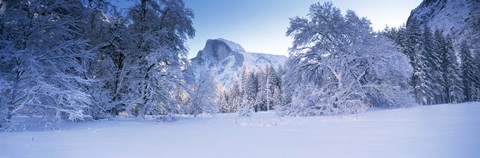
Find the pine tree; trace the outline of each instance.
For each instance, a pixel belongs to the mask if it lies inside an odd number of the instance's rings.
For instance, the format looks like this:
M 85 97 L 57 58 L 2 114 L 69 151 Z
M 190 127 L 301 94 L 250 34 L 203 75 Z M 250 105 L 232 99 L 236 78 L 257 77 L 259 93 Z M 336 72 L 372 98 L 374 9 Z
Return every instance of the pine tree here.
M 223 89 L 217 91 L 218 99 L 217 98 L 216 103 L 219 107 L 219 112 L 222 113 L 229 113 L 233 111 L 232 107 L 229 103 L 229 95 L 227 91 Z
M 435 104 L 442 103 L 443 97 L 442 85 L 444 81 L 442 76 L 441 57 L 440 51 L 437 50 L 436 44 L 430 28 L 426 24 L 423 31 L 423 46 L 421 54 L 422 54 L 425 65 L 424 71 L 426 72 L 426 87 L 428 101 L 426 102 L 429 104 Z
M 281 104 L 281 99 L 282 101 L 281 94 L 281 80 L 276 70 L 275 70 L 271 65 L 267 67 L 266 79 L 267 91 L 267 105 L 266 110 L 268 111 L 274 109 L 275 106 Z
M 443 81 L 442 86 L 443 90 L 444 102 L 441 103 L 457 103 L 462 101 L 463 99 L 462 85 L 460 84 L 462 83 L 459 72 L 459 69 L 456 56 L 453 47 L 452 39 L 449 36 L 445 37 L 437 30 L 435 33 L 435 37 L 437 45 L 437 51 L 439 51 L 441 55 L 441 64 L 442 69 L 441 69 Z
M 231 88 L 229 92 L 228 103 L 231 107 L 228 109 L 232 109 L 228 112 L 237 112 L 241 109 L 242 105 L 243 95 L 244 95 L 243 90 L 240 85 L 238 79 L 234 78 L 232 82 L 233 82 L 232 88 Z
M 469 47 L 464 40 L 461 45 L 461 49 L 459 54 L 461 63 L 460 68 L 462 76 L 463 82 L 463 92 L 465 97 L 465 101 L 470 102 L 471 100 L 472 102 L 475 95 L 474 89 L 476 80 L 475 75 L 475 69 L 472 55 Z
M 400 47 L 401 52 L 409 58 L 409 62 L 413 69 L 412 76 L 411 74 L 410 84 L 413 88 L 413 93 L 415 97 L 415 101 L 420 104 L 427 104 L 426 93 L 426 73 L 424 70 L 426 65 L 425 65 L 422 53 L 423 41 L 422 33 L 419 27 L 419 23 L 417 20 L 413 19 L 408 26 L 403 26 L 399 28 L 386 29 L 385 34 L 386 36 L 394 41 L 396 45 Z
M 410 63 L 413 68 L 413 73 L 411 81 L 411 84 L 414 88 L 414 93 L 416 102 L 423 105 L 430 104 L 461 102 L 463 99 L 462 85 L 459 84 L 462 80 L 460 76 L 459 68 L 453 48 L 453 45 L 450 37 L 445 37 L 438 31 L 436 31 L 433 39 L 429 27 L 425 26 L 423 33 L 420 31 L 418 22 L 416 20 L 412 20 L 406 28 L 392 29 L 386 31 L 386 35 L 393 40 L 410 59 Z
M 475 80 L 476 82 L 475 81 L 476 89 L 476 96 L 475 101 L 480 101 L 480 51 L 477 51 L 475 54 L 474 62 L 475 64 Z
M 267 109 L 268 90 L 267 79 L 267 68 L 264 69 L 260 71 L 257 71 L 255 75 L 258 80 L 257 91 L 254 107 L 255 109 L 255 111 L 266 111 Z
M 254 106 L 256 102 L 256 97 L 258 90 L 257 84 L 257 80 L 254 72 L 244 71 L 247 74 L 244 74 L 244 79 L 246 79 L 242 81 L 243 92 L 243 96 L 241 106 L 239 110 L 238 111 L 239 116 L 250 116 L 252 112 L 256 111 L 255 107 Z
M 424 105 L 428 104 L 428 100 L 429 98 L 428 93 L 429 89 L 427 85 L 427 74 L 426 70 L 427 65 L 425 62 L 425 51 L 422 51 L 423 44 L 423 40 L 419 26 L 418 22 L 414 20 L 408 27 L 407 25 L 406 34 L 407 41 L 404 48 L 404 53 L 410 58 L 410 62 L 413 68 L 413 72 L 411 81 L 414 88 L 414 92 L 417 103 Z

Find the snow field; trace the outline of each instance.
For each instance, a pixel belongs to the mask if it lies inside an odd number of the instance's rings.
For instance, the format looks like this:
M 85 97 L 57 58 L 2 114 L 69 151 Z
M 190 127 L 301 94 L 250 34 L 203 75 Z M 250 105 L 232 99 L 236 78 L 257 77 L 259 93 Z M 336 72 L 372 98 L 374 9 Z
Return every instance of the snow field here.
M 463 104 L 439 105 L 390 110 L 371 110 L 365 113 L 354 115 L 310 117 L 278 117 L 273 113 L 257 113 L 250 117 L 240 118 L 233 114 L 220 114 L 212 116 L 200 116 L 199 118 L 183 117 L 177 122 L 159 122 L 148 120 L 124 120 L 68 123 L 61 130 L 51 131 L 32 131 L 0 133 L 0 158 L 45 157 L 53 158 L 76 157 L 80 158 L 111 157 L 115 158 L 144 157 L 225 158 L 264 158 L 268 157 L 281 158 L 301 157 L 306 158 L 331 157 L 367 157 L 372 158 L 379 157 L 402 157 L 423 158 L 427 157 L 444 158 L 458 157 L 467 158 L 480 158 L 480 103 L 465 103 Z

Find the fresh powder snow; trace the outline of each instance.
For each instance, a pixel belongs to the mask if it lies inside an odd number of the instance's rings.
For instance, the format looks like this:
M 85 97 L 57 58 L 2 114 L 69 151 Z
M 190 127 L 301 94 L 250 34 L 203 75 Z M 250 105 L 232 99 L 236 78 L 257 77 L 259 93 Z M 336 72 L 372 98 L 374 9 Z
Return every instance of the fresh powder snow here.
M 65 124 L 60 130 L 50 131 L 38 131 L 6 132 L 0 133 L 0 158 L 40 157 L 59 158 L 69 157 L 78 158 L 112 157 L 117 158 L 137 157 L 222 158 L 264 158 L 268 157 L 283 158 L 301 157 L 306 158 L 330 157 L 403 158 L 424 158 L 428 157 L 443 158 L 461 157 L 466 158 L 480 158 L 480 103 L 464 103 L 462 104 L 447 104 L 388 110 L 371 110 L 365 113 L 349 115 L 310 117 L 279 117 L 272 113 L 257 113 L 249 117 L 238 117 L 232 114 L 221 114 L 196 118 L 183 117 L 177 122 L 160 122 L 144 120 L 110 120 L 74 123 Z

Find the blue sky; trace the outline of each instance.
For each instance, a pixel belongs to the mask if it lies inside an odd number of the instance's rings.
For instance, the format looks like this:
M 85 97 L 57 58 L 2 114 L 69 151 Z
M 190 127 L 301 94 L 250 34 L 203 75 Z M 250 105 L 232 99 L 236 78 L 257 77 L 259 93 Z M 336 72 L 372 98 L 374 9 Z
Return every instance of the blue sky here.
M 187 45 L 190 49 L 189 58 L 195 57 L 199 50 L 203 49 L 207 39 L 224 38 L 238 43 L 244 47 L 246 51 L 288 55 L 288 47 L 291 47 L 292 38 L 284 36 L 289 24 L 289 18 L 297 16 L 303 17 L 307 14 L 310 5 L 317 2 L 325 2 L 325 0 L 184 0 L 187 6 L 194 10 L 195 15 L 194 24 L 196 31 L 196 37 L 187 41 Z M 344 13 L 347 9 L 354 10 L 360 17 L 367 17 L 372 23 L 374 30 L 382 30 L 386 25 L 391 26 L 399 26 L 406 21 L 412 9 L 419 5 L 422 0 L 331 0 L 335 6 L 339 7 Z
M 304 17 L 307 13 L 310 5 L 320 0 L 185 0 L 187 7 L 192 8 L 195 13 L 194 26 L 196 30 L 196 38 L 186 41 L 190 49 L 189 58 L 194 57 L 204 46 L 207 39 L 224 38 L 238 43 L 244 47 L 246 51 L 288 55 L 288 47 L 291 47 L 292 38 L 284 36 L 289 24 L 289 18 L 297 16 Z M 344 12 L 348 9 L 353 10 L 360 16 L 368 18 L 372 23 L 374 30 L 382 30 L 386 25 L 391 26 L 399 26 L 406 21 L 412 9 L 420 4 L 422 0 L 332 0 L 333 4 L 338 7 Z

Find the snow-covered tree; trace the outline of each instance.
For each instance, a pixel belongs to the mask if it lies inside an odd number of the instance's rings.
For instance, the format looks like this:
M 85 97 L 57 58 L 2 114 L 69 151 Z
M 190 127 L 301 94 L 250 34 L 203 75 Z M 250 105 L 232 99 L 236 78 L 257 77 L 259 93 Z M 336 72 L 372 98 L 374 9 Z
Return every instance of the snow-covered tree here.
M 139 117 L 143 117 L 148 114 L 161 115 L 170 118 L 181 109 L 180 104 L 179 95 L 185 92 L 187 87 L 183 79 L 182 66 L 185 62 L 182 58 L 186 57 L 187 49 L 184 44 L 187 38 L 191 38 L 195 35 L 195 31 L 192 25 L 193 11 L 185 6 L 184 2 L 180 0 L 142 0 L 129 10 L 128 15 L 132 22 L 129 26 L 130 34 L 132 39 L 130 49 L 127 57 L 126 67 L 128 67 L 126 80 L 128 83 L 123 92 L 131 94 L 127 100 L 129 105 L 127 108 L 130 113 Z
M 440 90 L 443 91 L 442 98 L 442 102 L 438 103 L 457 103 L 463 101 L 462 82 L 460 76 L 459 68 L 457 60 L 453 46 L 452 39 L 448 36 L 444 37 L 439 30 L 435 31 L 436 50 L 440 55 L 441 64 L 441 68 L 435 71 L 440 71 L 442 74 L 442 81 L 441 86 L 442 86 Z
M 238 111 L 239 116 L 250 116 L 252 112 L 256 110 L 254 106 L 256 102 L 256 97 L 258 89 L 257 84 L 257 79 L 255 73 L 247 70 L 243 72 L 242 82 L 243 96 L 241 106 L 238 110 Z
M 385 108 L 394 108 L 411 106 L 415 101 L 411 94 L 412 88 L 409 86 L 410 76 L 412 72 L 412 67 L 408 64 L 408 60 L 407 56 L 399 52 L 394 43 L 386 37 L 382 35 L 378 35 L 373 39 L 375 46 L 371 47 L 370 53 L 374 54 L 372 57 L 372 63 L 370 67 L 363 83 L 369 83 L 365 87 L 368 98 L 368 103 L 374 107 Z
M 193 91 L 191 95 L 191 113 L 195 116 L 202 113 L 217 113 L 219 110 L 219 108 L 216 101 L 217 100 L 216 85 L 214 81 L 214 79 L 210 71 L 202 71 L 202 73 L 198 76 L 192 91 Z
M 292 91 L 292 95 L 290 98 L 291 101 L 286 105 L 280 106 L 276 109 L 278 113 L 282 116 L 304 116 L 323 115 L 332 114 L 336 113 L 337 108 L 335 108 L 329 104 L 323 104 L 329 101 L 329 96 L 321 90 L 319 90 L 317 85 L 312 83 L 304 83 L 294 87 L 296 89 Z
M 461 65 L 460 66 L 461 74 L 463 82 L 463 90 L 465 98 L 465 101 L 470 102 L 468 101 L 473 101 L 473 99 L 475 95 L 475 84 L 476 80 L 475 69 L 473 58 L 469 47 L 464 40 L 461 45 L 461 49 L 459 54 L 460 58 Z
M 480 101 L 480 50 L 476 50 L 478 51 L 474 54 L 476 54 L 474 58 L 475 68 L 475 75 L 476 81 L 475 79 L 476 83 L 475 81 L 476 89 L 476 96 L 475 101 Z
M 0 1 L 0 73 L 0 94 L 0 126 L 7 126 L 10 119 L 16 115 L 24 115 L 32 117 L 41 117 L 47 121 L 67 119 L 72 121 L 103 118 L 123 112 L 141 117 L 150 114 L 169 116 L 182 111 L 188 95 L 184 77 L 187 66 L 185 41 L 194 36 L 195 31 L 192 25 L 193 11 L 185 6 L 184 2 L 180 0 L 140 0 L 128 11 L 126 17 L 107 1 L 103 0 L 60 0 L 54 1 L 34 0 Z
M 422 62 L 423 60 L 424 67 L 423 71 L 429 74 L 426 77 L 426 82 L 425 82 L 427 90 L 426 91 L 427 104 L 438 104 L 443 102 L 443 98 L 442 83 L 444 83 L 443 77 L 441 69 L 442 69 L 442 65 L 441 54 L 436 45 L 431 29 L 425 25 L 423 30 L 422 41 L 421 53 L 420 51 Z
M 407 45 L 404 51 L 404 53 L 411 57 L 411 63 L 413 68 L 412 83 L 414 90 L 414 95 L 415 93 L 417 103 L 424 105 L 428 104 L 429 99 L 429 91 L 432 90 L 428 86 L 427 69 L 427 65 L 425 61 L 425 54 L 429 52 L 424 51 L 423 52 L 424 48 L 421 29 L 420 31 L 418 22 L 412 21 L 411 25 L 407 26 L 406 32 L 407 36 L 406 37 L 408 42 L 406 43 Z
M 54 1 L 32 0 L 18 0 L 5 3 L 5 10 L 0 15 L 0 55 L 3 80 L 11 85 L 4 93 L 3 97 L 6 104 L 6 116 L 7 120 L 16 115 L 26 115 L 32 117 L 42 117 L 48 120 L 55 119 L 62 119 L 75 121 L 88 119 L 90 116 L 83 111 L 91 105 L 91 97 L 86 92 L 91 82 L 86 77 L 86 67 L 88 62 L 93 56 L 91 52 L 86 49 L 87 41 L 82 39 L 80 35 L 81 27 L 85 22 L 81 12 L 84 8 L 80 1 L 60 0 Z
M 259 109 L 263 111 L 268 111 L 273 109 L 275 105 L 277 105 L 281 104 L 281 80 L 276 70 L 270 65 L 269 65 L 265 67 L 265 69 L 257 74 L 259 81 L 258 88 L 257 97 L 256 101 L 261 103 L 260 104 L 256 104 L 260 107 Z
M 5 97 L 0 97 L 0 129 L 6 128 L 10 119 L 10 116 L 8 112 L 10 111 L 7 107 L 7 102 Z M 10 88 L 11 90 L 11 83 L 7 82 L 3 77 L 7 75 L 3 72 L 6 70 L 0 68 L 0 76 L 4 76 L 2 77 L 0 77 L 0 85 L 3 85 L 1 86 L 0 87 L 0 95 L 3 96 L 7 96 L 8 93 L 7 92 Z M 0 61 L 5 61 L 1 59 L 0 57 Z M 0 65 L 3 65 L 1 62 Z
M 227 90 L 219 88 L 216 93 L 217 93 L 218 99 L 217 97 L 216 103 L 218 106 L 220 114 L 221 113 L 228 113 L 232 112 L 232 107 L 229 103 L 229 97 L 230 97 L 227 91 Z
M 409 62 L 413 69 L 411 76 L 410 84 L 413 88 L 413 93 L 415 97 L 416 102 L 423 105 L 429 104 L 432 99 L 430 94 L 432 94 L 428 76 L 428 66 L 432 64 L 427 64 L 427 56 L 432 51 L 424 48 L 431 48 L 431 43 L 428 47 L 423 43 L 425 42 L 424 37 L 425 37 L 420 28 L 419 22 L 417 20 L 413 19 L 408 26 L 403 26 L 397 29 L 393 29 L 386 31 L 387 37 L 391 38 L 395 43 L 396 45 L 400 47 L 401 52 L 409 58 Z
M 84 24 L 82 34 L 83 38 L 88 39 L 88 49 L 95 53 L 94 59 L 89 62 L 88 75 L 94 81 L 88 92 L 92 97 L 93 103 L 87 112 L 91 114 L 94 119 L 109 117 L 116 115 L 121 111 L 124 110 L 124 105 L 122 102 L 120 90 L 122 80 L 122 73 L 125 63 L 125 56 L 129 40 L 127 34 L 127 20 L 117 11 L 115 7 L 107 1 L 99 0 L 90 0 L 84 3 L 87 7 L 83 13 L 87 22 Z
M 258 71 L 255 76 L 257 77 L 258 81 L 255 103 L 254 104 L 255 111 L 266 111 L 267 109 L 268 87 L 267 84 L 267 76 L 266 76 L 268 67 L 262 71 Z
M 244 94 L 240 85 L 238 79 L 234 78 L 232 82 L 233 85 L 228 94 L 229 94 L 228 101 L 229 108 L 228 112 L 238 112 L 242 105 L 243 96 Z
M 380 35 L 373 33 L 368 20 L 364 18 L 359 18 L 353 11 L 349 11 L 343 16 L 340 10 L 332 5 L 333 4 L 328 2 L 323 4 L 319 3 L 313 4 L 310 8 L 309 19 L 297 17 L 290 20 L 290 26 L 286 34 L 294 38 L 293 46 L 290 49 L 290 57 L 287 63 L 284 77 L 285 83 L 284 97 L 290 97 L 287 101 L 285 106 L 292 106 L 295 100 L 290 96 L 303 93 L 297 91 L 299 85 L 310 85 L 314 87 L 311 93 L 315 93 L 323 97 L 315 102 L 315 108 L 308 108 L 313 110 L 324 109 L 321 107 L 336 109 L 328 114 L 352 113 L 363 111 L 370 106 L 374 106 L 374 101 L 379 98 L 371 98 L 371 93 L 378 90 L 379 87 L 392 84 L 389 82 L 384 82 L 383 79 L 391 77 L 388 73 L 383 73 L 388 76 L 371 75 L 370 72 L 375 71 L 379 71 L 383 72 L 389 70 L 398 68 L 387 65 L 384 69 L 374 69 L 381 67 L 377 65 L 381 61 L 391 62 L 397 60 L 389 57 L 395 56 L 400 57 L 396 51 L 389 50 L 385 51 L 382 47 L 378 47 L 377 43 L 386 40 Z M 306 113 L 309 114 L 325 114 L 321 112 Z M 401 73 L 400 76 L 404 76 L 408 73 Z

